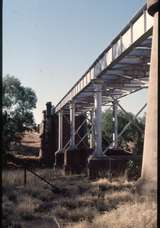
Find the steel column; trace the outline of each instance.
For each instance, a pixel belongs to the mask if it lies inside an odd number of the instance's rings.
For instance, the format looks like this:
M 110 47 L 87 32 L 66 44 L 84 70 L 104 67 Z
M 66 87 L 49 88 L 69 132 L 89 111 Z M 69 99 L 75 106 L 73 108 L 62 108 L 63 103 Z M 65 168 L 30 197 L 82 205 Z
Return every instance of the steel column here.
M 95 144 L 94 146 L 94 110 L 91 110 L 90 113 L 90 121 L 92 125 L 91 129 L 90 138 L 90 148 L 94 148 Z
M 72 101 L 70 104 L 70 148 L 75 148 L 75 105 Z
M 58 114 L 58 122 L 59 126 L 58 124 L 59 128 L 59 132 L 58 143 L 58 147 L 59 151 L 63 149 L 63 112 L 61 109 Z
M 103 156 L 102 149 L 102 137 L 101 120 L 102 104 L 102 85 L 100 84 L 96 84 L 94 85 L 95 87 L 94 104 L 95 116 L 95 129 L 94 127 L 95 131 L 95 156 L 99 157 Z
M 118 107 L 117 106 L 117 102 L 115 99 L 113 102 L 113 115 L 112 119 L 113 123 L 113 131 L 112 140 L 113 138 L 112 146 L 115 148 L 117 148 L 118 144 L 118 124 L 117 111 Z

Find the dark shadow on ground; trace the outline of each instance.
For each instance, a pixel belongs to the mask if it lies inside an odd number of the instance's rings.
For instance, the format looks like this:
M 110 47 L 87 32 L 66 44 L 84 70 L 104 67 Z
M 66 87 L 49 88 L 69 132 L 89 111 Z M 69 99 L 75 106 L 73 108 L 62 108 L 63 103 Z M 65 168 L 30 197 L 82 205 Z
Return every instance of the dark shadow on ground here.
M 21 145 L 14 146 L 13 151 L 15 151 L 15 154 L 19 155 L 28 156 L 39 156 L 39 154 L 40 148 L 26 145 L 19 144 Z

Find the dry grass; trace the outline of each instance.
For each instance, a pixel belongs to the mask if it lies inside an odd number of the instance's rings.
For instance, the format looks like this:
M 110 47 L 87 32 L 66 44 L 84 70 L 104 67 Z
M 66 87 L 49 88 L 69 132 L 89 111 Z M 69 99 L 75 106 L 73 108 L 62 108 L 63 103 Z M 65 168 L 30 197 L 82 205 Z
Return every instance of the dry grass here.
M 39 204 L 39 202 L 40 201 L 36 200 L 30 196 L 26 195 L 19 201 L 19 202 L 15 210 L 15 214 L 16 214 L 21 218 L 19 219 L 29 220 L 33 220 L 35 218 L 34 213 L 34 211 Z
M 106 179 L 100 179 L 96 181 L 90 181 L 84 175 L 64 176 L 61 171 L 55 172 L 51 169 L 42 169 L 36 171 L 42 176 L 62 190 L 57 193 L 51 190 L 49 186 L 41 181 L 31 174 L 27 174 L 27 186 L 23 187 L 23 170 L 4 170 L 2 174 L 3 192 L 3 227 L 14 227 L 14 224 L 19 224 L 19 227 L 27 227 L 24 223 L 31 224 L 30 227 L 53 227 L 54 218 L 56 218 L 61 227 L 92 228 L 100 227 L 121 228 L 144 227 L 151 228 L 156 227 L 156 205 L 153 201 L 148 201 L 133 194 L 133 182 L 126 182 L 123 178 L 117 179 L 113 179 L 111 182 Z M 43 222 L 39 221 L 43 218 Z
M 94 219 L 92 223 L 87 223 L 89 222 L 84 221 L 73 226 L 70 225 L 66 227 L 68 228 L 72 227 L 73 228 L 119 228 L 156 228 L 156 204 L 152 202 L 150 203 L 152 204 L 146 204 L 145 202 L 141 203 L 136 202 L 138 203 L 128 204 L 122 205 L 116 209 L 111 210 L 113 211 L 108 212 L 103 215 L 99 215 Z
M 23 137 L 21 139 L 19 144 L 12 144 L 11 149 L 13 153 L 13 154 L 22 159 L 27 158 L 28 160 L 30 159 L 34 160 L 38 160 L 40 156 L 39 155 L 41 144 L 40 134 L 39 134 L 36 132 L 25 132 L 24 134 L 23 132 Z

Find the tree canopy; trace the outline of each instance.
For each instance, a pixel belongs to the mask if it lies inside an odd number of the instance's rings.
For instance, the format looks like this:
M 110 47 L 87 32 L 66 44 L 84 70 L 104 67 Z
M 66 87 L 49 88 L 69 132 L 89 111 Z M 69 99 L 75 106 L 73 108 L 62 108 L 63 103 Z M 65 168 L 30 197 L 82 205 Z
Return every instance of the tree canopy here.
M 3 139 L 5 146 L 9 146 L 12 141 L 16 141 L 18 132 L 19 133 L 23 133 L 24 131 L 29 129 L 36 125 L 35 124 L 35 123 L 33 115 L 33 109 L 36 108 L 37 98 L 35 93 L 32 89 L 28 87 L 24 87 L 21 83 L 20 80 L 13 76 L 7 75 L 6 75 L 3 80 L 2 95 L 3 108 L 2 112 L 3 118 Z

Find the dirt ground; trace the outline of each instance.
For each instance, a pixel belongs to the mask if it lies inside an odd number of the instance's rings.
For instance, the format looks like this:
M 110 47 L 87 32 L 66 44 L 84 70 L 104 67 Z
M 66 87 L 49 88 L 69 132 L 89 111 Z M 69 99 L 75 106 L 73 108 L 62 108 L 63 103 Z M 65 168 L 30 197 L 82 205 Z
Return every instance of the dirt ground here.
M 37 134 L 39 133 L 32 131 L 34 132 L 25 132 L 23 135 L 22 139 L 19 144 L 12 145 L 11 149 L 12 151 L 15 155 L 28 156 L 37 156 L 35 157 L 39 156 L 40 146 L 40 134 Z
M 34 132 L 25 132 L 21 142 L 22 145 L 30 147 L 40 148 L 40 134 L 36 132 L 32 131 Z

